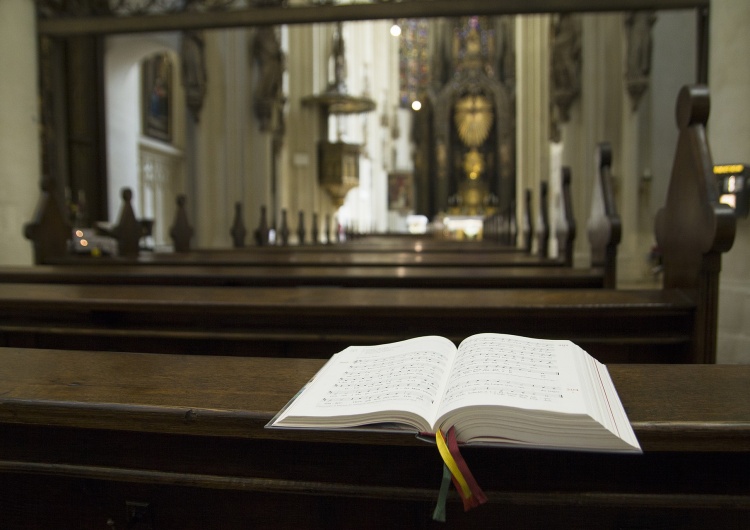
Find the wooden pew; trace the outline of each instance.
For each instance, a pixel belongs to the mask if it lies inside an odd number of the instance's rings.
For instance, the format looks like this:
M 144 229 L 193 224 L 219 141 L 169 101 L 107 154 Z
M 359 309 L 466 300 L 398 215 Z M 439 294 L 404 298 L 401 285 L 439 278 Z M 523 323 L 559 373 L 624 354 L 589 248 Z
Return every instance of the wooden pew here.
M 6 267 L 0 268 L 0 282 L 90 283 L 176 285 L 201 285 L 288 286 L 316 285 L 378 287 L 568 288 L 603 287 L 605 278 L 611 277 L 603 268 L 569 269 L 557 265 L 572 265 L 572 247 L 575 221 L 568 219 L 569 229 L 565 244 L 569 250 L 558 260 L 541 260 L 508 245 L 486 242 L 463 242 L 437 239 L 427 236 L 383 234 L 365 236 L 350 243 L 339 245 L 272 246 L 225 250 L 196 251 L 153 255 L 144 253 L 140 260 L 120 259 L 64 258 L 59 265 L 41 265 L 32 269 Z M 185 215 L 178 212 L 175 223 L 185 225 Z
M 615 203 L 611 169 L 612 159 L 612 152 L 611 145 L 607 142 L 602 142 L 597 147 L 596 156 L 598 172 L 592 197 L 592 206 L 587 228 L 591 251 L 591 262 L 593 266 L 600 267 L 605 271 L 604 285 L 613 289 L 616 285 L 617 249 L 621 239 L 622 226 Z
M 31 270 L 0 268 L 0 282 L 129 283 L 164 285 L 190 284 L 195 285 L 295 286 L 312 285 L 384 287 L 507 288 L 565 288 L 602 287 L 612 275 L 600 267 L 572 270 L 572 245 L 575 233 L 572 208 L 567 206 L 568 227 L 561 258 L 554 260 L 540 259 L 510 245 L 487 241 L 471 242 L 436 239 L 426 235 L 392 234 L 368 235 L 341 245 L 266 246 L 227 250 L 187 251 L 164 254 L 143 253 L 140 259 L 101 259 L 64 257 L 56 266 L 43 265 Z M 191 230 L 185 221 L 184 200 L 181 196 L 174 226 L 188 234 Z M 570 203 L 570 174 L 561 175 L 564 194 Z M 129 194 L 123 193 L 123 212 L 132 212 Z M 77 265 L 68 271 L 61 265 Z M 548 266 L 556 266 L 552 273 Z M 470 276 L 464 268 L 471 268 Z
M 694 328 L 698 301 L 682 290 L 529 289 L 498 289 L 274 287 L 201 287 L 187 286 L 15 284 L 5 284 L 0 292 L 0 345 L 13 346 L 175 353 L 198 353 L 212 346 L 224 355 L 272 354 L 282 356 L 327 357 L 351 344 L 372 344 L 436 334 L 458 341 L 473 333 L 494 332 L 573 340 L 599 359 L 608 362 L 709 362 L 715 351 L 701 344 Z
M 192 251 L 180 254 L 167 253 L 141 254 L 136 261 L 124 259 L 94 259 L 87 257 L 68 256 L 60 260 L 50 260 L 47 264 L 60 265 L 87 265 L 101 267 L 111 265 L 136 264 L 173 267 L 186 266 L 229 266 L 233 267 L 272 266 L 286 267 L 290 266 L 353 267 L 413 267 L 508 267 L 553 268 L 563 266 L 563 261 L 555 259 L 541 259 L 536 256 L 524 253 L 484 252 L 474 252 L 469 248 L 463 251 L 451 251 L 427 253 L 411 251 L 382 251 L 378 252 L 366 251 L 321 252 L 309 251 L 289 252 L 285 250 L 255 253 L 221 249 L 202 251 Z
M 100 266 L 85 264 L 75 266 L 63 265 L 39 265 L 32 267 L 0 266 L 0 283 L 38 283 L 124 285 L 180 285 L 203 286 L 286 287 L 315 286 L 389 288 L 441 288 L 445 289 L 468 288 L 482 289 L 521 288 L 551 289 L 570 288 L 603 288 L 605 275 L 602 268 L 560 268 L 551 275 L 549 267 L 525 267 L 521 268 L 484 266 L 471 267 L 470 271 L 463 267 L 433 266 L 390 267 L 386 266 L 262 266 L 182 265 L 173 267 L 123 263 Z
M 177 253 L 137 253 L 137 242 L 143 233 L 131 205 L 132 194 L 125 188 L 118 223 L 114 231 L 130 251 L 123 257 L 95 259 L 78 256 L 45 254 L 44 263 L 84 267 L 77 271 L 63 272 L 58 266 L 25 272 L 13 268 L 0 271 L 0 281 L 32 282 L 135 283 L 169 285 L 189 283 L 193 285 L 297 286 L 310 285 L 386 287 L 507 288 L 565 288 L 602 287 L 612 275 L 600 267 L 572 271 L 572 240 L 576 230 L 568 231 L 568 240 L 560 244 L 569 251 L 555 259 L 531 255 L 528 250 L 494 242 L 458 242 L 418 236 L 368 235 L 340 245 L 268 246 L 220 250 L 189 250 L 189 241 L 193 231 L 187 220 L 184 196 L 178 197 L 177 212 L 171 231 Z M 568 205 L 570 201 L 570 177 L 568 171 L 562 186 Z M 236 217 L 232 232 L 241 237 L 241 222 Z M 146 266 L 150 268 L 136 271 L 124 265 Z M 117 267 L 113 270 L 99 271 L 104 265 Z M 227 267 L 242 267 L 236 270 L 223 270 Z M 170 268 L 158 272 L 156 266 Z M 565 213 L 573 214 L 569 205 Z M 472 277 L 466 277 L 468 267 Z
M 310 245 L 254 247 L 228 251 L 194 251 L 190 253 L 184 248 L 175 254 L 158 255 L 144 254 L 141 261 L 135 263 L 130 259 L 65 259 L 65 265 L 76 263 L 75 267 L 56 265 L 40 265 L 33 268 L 15 267 L 0 267 L 0 282 L 33 283 L 129 284 L 225 286 L 318 286 L 484 288 L 567 288 L 602 287 L 607 274 L 600 268 L 573 269 L 564 267 L 552 275 L 546 266 L 564 263 L 547 260 L 540 266 L 537 259 L 510 245 L 490 241 L 472 242 L 437 239 L 428 235 L 392 234 L 370 234 L 344 244 L 321 246 Z M 184 232 L 183 242 L 193 232 L 186 219 L 184 197 L 179 197 L 173 232 Z M 121 218 L 136 220 L 130 203 L 132 195 L 124 192 Z M 487 261 L 495 263 L 494 255 L 514 253 L 514 258 L 500 257 L 503 266 L 485 265 Z M 569 200 L 570 172 L 565 175 L 563 185 Z M 574 231 L 569 231 L 567 245 L 571 248 Z M 572 255 L 567 255 L 564 264 L 572 266 Z M 437 254 L 435 265 L 428 265 L 434 261 L 432 254 Z M 513 262 L 523 268 L 512 267 Z
M 42 180 L 40 197 L 32 220 L 24 226 L 24 236 L 33 243 L 34 253 L 36 263 L 44 263 L 50 260 L 58 258 L 68 253 L 68 241 L 71 236 L 71 226 L 68 214 L 60 203 L 56 189 L 56 180 L 46 175 Z
M 361 237 L 343 244 L 329 245 L 302 245 L 290 246 L 265 244 L 257 247 L 247 247 L 228 249 L 189 249 L 189 240 L 194 231 L 187 221 L 184 196 L 178 197 L 176 218 L 170 230 L 175 244 L 176 253 L 137 253 L 138 241 L 143 236 L 142 228 L 136 220 L 132 205 L 132 194 L 128 188 L 122 190 L 122 206 L 117 226 L 112 233 L 117 236 L 121 247 L 129 250 L 119 259 L 100 258 L 97 263 L 128 261 L 167 264 L 213 264 L 252 265 L 257 263 L 266 264 L 271 261 L 284 265 L 291 261 L 296 264 L 315 265 L 341 264 L 343 258 L 339 254 L 347 254 L 346 263 L 353 265 L 379 265 L 393 262 L 401 266 L 409 265 L 413 261 L 421 265 L 430 264 L 439 266 L 456 264 L 462 254 L 481 255 L 476 259 L 466 259 L 466 263 L 490 264 L 494 266 L 531 266 L 564 265 L 564 260 L 529 255 L 528 249 L 519 249 L 513 244 L 499 243 L 491 238 L 482 242 L 458 242 L 433 237 L 380 235 Z M 60 251 L 66 246 L 60 244 L 53 250 L 38 254 L 36 262 L 40 264 L 78 264 L 89 260 Z M 64 231 L 62 236 L 47 224 L 55 221 L 55 216 L 47 216 L 50 221 L 43 223 L 28 235 L 37 235 L 49 230 L 56 234 L 57 239 L 70 238 Z M 255 231 L 268 231 L 268 224 L 263 222 Z M 382 258 L 374 261 L 370 253 L 383 254 Z M 235 225 L 231 232 L 239 231 Z M 267 234 L 260 240 L 267 241 Z M 405 255 L 418 254 L 414 258 Z M 569 185 L 564 188 L 569 194 Z M 50 209 L 55 205 L 44 205 Z
M 32 350 L 0 348 L 0 507 L 4 528 L 70 528 L 85 529 L 141 527 L 190 529 L 267 527 L 292 528 L 498 528 L 510 525 L 514 528 L 620 528 L 745 529 L 750 521 L 750 487 L 746 478 L 750 462 L 750 402 L 745 398 L 750 379 L 750 366 L 662 365 L 613 365 L 608 368 L 644 452 L 636 456 L 519 449 L 465 448 L 461 451 L 489 502 L 467 513 L 451 486 L 445 524 L 431 521 L 443 468 L 435 446 L 407 434 L 338 433 L 266 430 L 264 426 L 324 363 L 309 359 L 242 358 Z

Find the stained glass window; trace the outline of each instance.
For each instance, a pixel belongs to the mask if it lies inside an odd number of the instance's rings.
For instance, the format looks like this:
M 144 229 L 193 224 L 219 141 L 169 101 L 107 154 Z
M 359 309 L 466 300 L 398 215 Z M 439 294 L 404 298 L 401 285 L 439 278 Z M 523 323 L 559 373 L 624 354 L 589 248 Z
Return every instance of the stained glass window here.
M 399 49 L 399 78 L 400 84 L 399 101 L 402 108 L 410 108 L 412 103 L 418 100 L 421 94 L 430 82 L 430 72 L 428 44 L 429 23 L 427 19 L 399 19 L 397 22 L 401 29 Z

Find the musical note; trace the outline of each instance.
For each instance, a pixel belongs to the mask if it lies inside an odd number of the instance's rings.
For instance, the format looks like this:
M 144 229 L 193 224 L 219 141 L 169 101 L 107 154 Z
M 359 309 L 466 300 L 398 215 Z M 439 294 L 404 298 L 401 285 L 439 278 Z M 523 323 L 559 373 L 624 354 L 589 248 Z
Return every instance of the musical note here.
M 392 401 L 411 401 L 429 405 L 435 401 L 440 382 L 444 375 L 444 364 L 447 357 L 442 353 L 431 351 L 417 351 L 406 355 L 402 353 L 392 356 L 366 356 L 353 360 L 333 386 L 331 391 L 319 402 L 317 406 L 330 407 L 376 403 Z
M 548 402 L 562 398 L 562 392 L 556 381 L 560 374 L 557 364 L 557 353 L 553 345 L 544 343 L 531 343 L 506 336 L 491 336 L 483 335 L 463 342 L 447 386 L 443 404 L 448 405 L 454 401 L 475 394 L 509 397 L 532 401 L 541 401 Z

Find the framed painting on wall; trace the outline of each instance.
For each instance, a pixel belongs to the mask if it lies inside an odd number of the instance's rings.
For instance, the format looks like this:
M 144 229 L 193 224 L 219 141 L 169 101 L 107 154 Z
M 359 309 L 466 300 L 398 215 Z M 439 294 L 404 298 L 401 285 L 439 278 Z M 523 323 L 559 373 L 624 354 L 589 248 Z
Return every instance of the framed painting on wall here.
M 388 209 L 391 211 L 397 211 L 405 214 L 413 210 L 414 182 L 413 172 L 395 171 L 388 174 Z
M 171 121 L 172 87 L 172 62 L 167 54 L 163 53 L 146 58 L 142 63 L 142 82 L 143 134 L 150 137 L 170 143 L 172 138 Z

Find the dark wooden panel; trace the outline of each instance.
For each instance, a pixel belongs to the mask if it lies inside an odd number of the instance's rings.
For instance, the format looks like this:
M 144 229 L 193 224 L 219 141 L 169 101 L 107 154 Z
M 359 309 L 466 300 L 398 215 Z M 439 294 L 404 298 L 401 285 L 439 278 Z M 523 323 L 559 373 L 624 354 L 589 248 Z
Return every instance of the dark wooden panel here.
M 608 2 L 592 0 L 507 0 L 500 2 L 493 0 L 465 0 L 461 2 L 452 2 L 448 0 L 433 0 L 429 5 L 416 1 L 398 2 L 391 5 L 364 2 L 351 4 L 286 7 L 269 7 L 230 11 L 205 11 L 180 13 L 169 16 L 93 17 L 39 19 L 38 28 L 39 33 L 53 35 L 119 33 L 236 27 L 276 24 L 318 23 L 353 20 L 372 20 L 379 19 L 516 14 L 537 13 L 621 11 L 648 9 L 678 9 L 708 6 L 708 0 L 620 0 Z
M 276 355 L 327 357 L 350 344 L 374 344 L 434 334 L 458 341 L 473 333 L 500 332 L 547 338 L 566 338 L 574 341 L 605 362 L 687 362 L 691 361 L 695 300 L 686 292 L 675 290 L 638 291 L 594 289 L 557 290 L 519 289 L 387 289 L 304 287 L 280 288 L 107 285 L 6 284 L 0 293 L 0 338 L 4 345 L 176 353 L 200 353 L 208 348 L 216 353 L 234 355 L 258 355 L 264 352 Z
M 412 266 L 408 267 L 364 266 L 239 266 L 233 267 L 192 265 L 166 266 L 115 264 L 105 267 L 82 264 L 75 266 L 40 265 L 33 267 L 0 267 L 0 283 L 40 283 L 124 285 L 131 284 L 154 285 L 233 286 L 277 287 L 304 286 L 380 287 L 418 288 L 594 288 L 603 286 L 604 274 L 602 269 L 575 269 L 562 266 L 551 271 L 549 267 L 473 267 L 469 270 L 462 267 L 435 266 L 431 267 Z
M 358 443 L 362 442 L 422 446 L 422 442 L 409 435 L 308 432 L 267 430 L 262 428 L 320 368 L 325 361 L 317 359 L 281 359 L 265 357 L 242 358 L 207 355 L 196 356 L 0 348 L 0 422 L 5 423 L 129 431 L 144 431 L 166 434 L 212 435 L 278 440 Z M 750 402 L 746 399 L 750 365 L 623 365 L 607 366 L 637 435 L 645 451 L 750 451 Z
M 435 447 L 408 434 L 386 435 L 265 430 L 263 426 L 322 364 L 321 360 L 183 356 L 0 349 L 0 503 L 6 528 L 50 527 L 101 528 L 109 522 L 126 528 L 127 502 L 148 503 L 154 528 L 244 528 L 248 525 L 307 528 L 389 526 L 428 528 L 438 526 L 430 520 L 442 469 Z M 485 506 L 464 514 L 455 493 L 448 500 L 448 524 L 461 528 L 484 528 L 513 523 L 513 527 L 680 528 L 746 528 L 750 514 L 750 486 L 745 475 L 750 461 L 750 403 L 745 397 L 750 377 L 750 366 L 693 366 L 613 365 L 609 369 L 644 451 L 642 456 L 464 447 L 464 455 L 490 500 Z
M 212 251 L 196 251 L 178 254 L 170 253 L 141 254 L 137 259 L 138 263 L 153 265 L 168 265 L 172 266 L 189 265 L 253 266 L 254 265 L 277 266 L 418 266 L 424 267 L 429 266 L 492 267 L 559 267 L 565 265 L 562 259 L 543 258 L 525 253 L 472 253 L 468 258 L 466 252 L 452 251 L 437 253 L 417 253 L 409 251 L 349 252 L 306 251 L 298 252 L 246 252 L 242 250 L 218 250 Z M 81 257 L 67 257 L 62 259 L 48 260 L 49 264 L 85 264 L 103 266 L 111 264 L 123 264 L 133 260 L 119 259 L 94 259 Z

